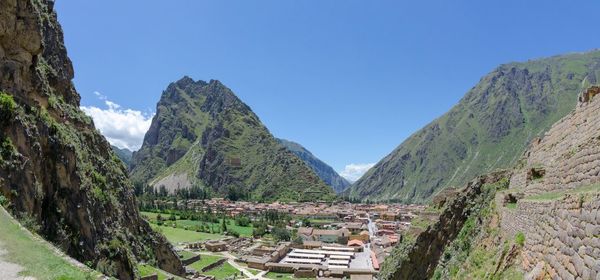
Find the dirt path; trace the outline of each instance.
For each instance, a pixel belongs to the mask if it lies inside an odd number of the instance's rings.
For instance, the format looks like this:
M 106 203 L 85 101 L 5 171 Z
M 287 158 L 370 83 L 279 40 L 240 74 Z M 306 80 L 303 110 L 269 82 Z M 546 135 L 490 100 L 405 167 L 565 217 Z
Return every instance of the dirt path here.
M 19 265 L 8 262 L 3 259 L 3 257 L 6 253 L 6 251 L 2 249 L 2 244 L 0 244 L 0 280 L 35 280 L 35 278 L 31 277 L 25 277 L 19 276 L 19 273 L 24 269 Z

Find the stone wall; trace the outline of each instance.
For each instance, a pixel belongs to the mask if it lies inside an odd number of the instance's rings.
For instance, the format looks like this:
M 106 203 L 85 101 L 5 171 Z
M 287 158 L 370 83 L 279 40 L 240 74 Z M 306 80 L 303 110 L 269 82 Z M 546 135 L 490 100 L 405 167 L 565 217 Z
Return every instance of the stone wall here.
M 528 272 L 528 278 L 535 279 L 546 277 L 565 279 L 600 279 L 600 195 L 597 189 L 589 188 L 586 193 L 580 187 L 586 187 L 600 182 L 600 98 L 597 97 L 579 104 L 575 110 L 557 123 L 540 139 L 536 139 L 525 154 L 519 166 L 512 174 L 509 193 L 498 194 L 496 198 L 497 205 L 506 206 L 507 196 L 519 197 L 515 208 L 500 207 L 502 233 L 506 239 L 514 238 L 519 232 L 524 234 L 525 241 L 522 253 L 522 268 Z M 553 193 L 544 197 L 538 195 Z
M 594 98 L 589 102 L 579 104 L 576 110 L 555 124 L 542 138 L 533 142 L 528 152 L 525 153 L 523 167 L 517 170 L 511 179 L 511 188 L 522 188 L 526 194 L 537 194 L 546 192 L 572 189 L 578 186 L 600 182 L 600 98 Z M 541 169 L 546 173 L 542 177 L 536 178 L 530 173 L 535 169 Z
M 600 272 L 600 194 L 594 193 L 587 194 L 569 194 L 560 199 L 543 201 L 527 200 L 520 200 L 516 209 L 503 209 L 502 214 L 502 230 L 513 237 L 517 232 L 522 232 L 525 237 L 525 243 L 522 251 L 523 269 L 529 272 L 529 278 L 534 279 L 545 276 L 549 276 L 555 280 L 557 276 L 562 279 L 598 279 Z

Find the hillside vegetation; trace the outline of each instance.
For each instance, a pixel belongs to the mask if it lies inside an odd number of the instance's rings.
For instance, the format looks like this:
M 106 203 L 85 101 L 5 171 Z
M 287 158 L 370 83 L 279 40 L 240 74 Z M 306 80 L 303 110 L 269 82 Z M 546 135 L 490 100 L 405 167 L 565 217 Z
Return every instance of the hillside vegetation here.
M 577 96 L 583 87 L 597 82 L 600 78 L 600 51 L 577 53 L 524 62 L 502 65 L 484 77 L 455 107 L 414 134 L 372 168 L 345 193 L 353 198 L 375 200 L 392 200 L 406 202 L 425 202 L 443 188 L 460 186 L 480 174 L 484 174 L 495 169 L 511 167 L 523 153 L 532 139 L 543 134 L 554 123 L 563 117 L 575 107 Z
M 340 193 L 346 189 L 351 185 L 348 181 L 339 175 L 333 168 L 322 161 L 301 145 L 295 142 L 283 139 L 277 139 L 281 144 L 305 162 L 327 185 L 331 186 L 336 193 Z
M 34 277 L 39 280 L 72 279 L 100 279 L 101 274 L 85 267 L 81 264 L 76 265 L 74 261 L 69 261 L 65 256 L 60 254 L 49 244 L 45 242 L 25 229 L 16 221 L 0 206 L 0 240 L 0 267 L 2 267 L 2 262 L 6 262 L 20 266 L 21 271 L 17 273 L 21 276 L 29 276 Z M 9 272 L 0 268 L 0 276 L 10 277 Z
M 245 199 L 260 201 L 285 200 L 324 200 L 333 199 L 334 192 L 300 159 L 281 145 L 277 141 L 250 108 L 235 96 L 233 92 L 218 81 L 195 81 L 188 77 L 169 85 L 164 92 L 157 106 L 157 112 L 145 137 L 141 149 L 133 155 L 132 166 L 132 180 L 159 188 L 163 186 L 171 192 L 181 188 L 199 186 L 217 196 L 226 196 L 232 200 Z

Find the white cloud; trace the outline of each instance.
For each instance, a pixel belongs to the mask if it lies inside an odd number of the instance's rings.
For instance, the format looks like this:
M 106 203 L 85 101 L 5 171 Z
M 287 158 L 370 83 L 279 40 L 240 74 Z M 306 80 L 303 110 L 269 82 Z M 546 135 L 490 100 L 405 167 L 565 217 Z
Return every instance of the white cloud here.
M 355 182 L 371 168 L 375 165 L 375 163 L 357 164 L 351 163 L 353 164 L 346 165 L 344 169 L 340 174 L 343 177 L 351 182 Z
M 107 108 L 103 109 L 93 106 L 82 106 L 81 109 L 88 115 L 93 118 L 95 125 L 107 139 L 111 144 L 121 148 L 126 148 L 133 151 L 138 150 L 142 144 L 144 136 L 150 126 L 153 115 L 149 114 L 145 114 L 140 111 L 129 109 L 121 109 L 120 105 L 108 100 L 107 97 L 98 92 L 93 92 L 101 100 L 103 100 Z

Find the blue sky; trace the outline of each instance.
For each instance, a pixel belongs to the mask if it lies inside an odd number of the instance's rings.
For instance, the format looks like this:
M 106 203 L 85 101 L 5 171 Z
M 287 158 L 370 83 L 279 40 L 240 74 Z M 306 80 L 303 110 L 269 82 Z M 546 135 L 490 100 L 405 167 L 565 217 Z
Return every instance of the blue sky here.
M 66 45 L 76 71 L 75 84 L 82 97 L 82 104 L 88 113 L 93 114 L 97 125 L 113 143 L 131 147 L 138 145 L 162 91 L 169 83 L 187 75 L 200 80 L 219 79 L 253 109 L 275 136 L 299 142 L 337 170 L 351 177 L 359 176 L 368 164 L 375 163 L 394 149 L 408 136 L 449 109 L 487 73 L 500 64 L 571 52 L 588 50 L 600 47 L 597 18 L 586 11 L 600 11 L 600 1 L 357 1 L 353 0 L 325 1 L 250 1 L 246 0 L 230 1 L 133 1 L 63 1 L 55 3 L 64 30 Z

